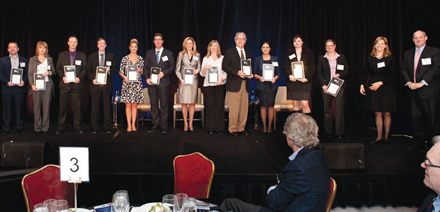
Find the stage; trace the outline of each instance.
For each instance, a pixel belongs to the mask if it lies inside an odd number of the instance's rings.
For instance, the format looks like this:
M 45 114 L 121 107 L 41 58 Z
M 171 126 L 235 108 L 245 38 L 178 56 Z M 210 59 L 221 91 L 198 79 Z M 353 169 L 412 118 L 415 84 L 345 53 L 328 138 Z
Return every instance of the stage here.
M 26 123 L 26 134 L 12 133 L 1 137 L 1 142 L 46 141 L 51 149 L 47 154 L 48 163 L 58 163 L 58 147 L 64 146 L 89 147 L 90 159 L 90 182 L 80 184 L 79 189 L 78 204 L 86 207 L 111 202 L 111 196 L 116 190 L 123 189 L 128 190 L 132 205 L 140 205 L 147 202 L 160 201 L 164 194 L 173 192 L 173 160 L 176 155 L 200 152 L 215 162 L 215 174 L 212 186 L 210 201 L 219 204 L 225 197 L 236 197 L 257 204 L 263 204 L 267 188 L 276 182 L 276 176 L 287 162 L 292 150 L 287 146 L 281 127 L 283 122 L 279 120 L 278 129 L 270 136 L 262 135 L 260 131 L 251 129 L 248 136 L 233 137 L 228 134 L 209 134 L 201 129 L 201 123 L 195 124 L 195 133 L 183 133 L 181 121 L 175 129 L 166 134 L 146 132 L 151 123 L 146 122 L 144 126 L 140 126 L 137 133 L 127 133 L 124 127 L 115 128 L 112 134 L 106 134 L 102 131 L 95 135 L 91 135 L 91 130 L 85 130 L 84 135 L 74 131 L 72 126 L 68 126 L 67 130 L 59 135 L 55 134 L 56 125 L 51 125 L 49 134 L 34 134 L 31 123 Z M 411 143 L 411 139 L 401 136 L 393 136 L 388 145 L 368 143 L 375 137 L 375 132 L 367 127 L 354 124 L 347 126 L 347 135 L 342 139 L 333 138 L 327 139 L 321 138 L 322 143 L 363 143 L 365 150 L 365 170 L 331 170 L 331 176 L 336 180 L 338 187 L 334 206 L 389 205 L 398 206 L 419 206 L 430 190 L 423 185 L 424 171 L 420 166 L 425 156 L 425 152 L 405 150 Z M 25 211 L 25 205 L 20 185 L 22 176 L 34 169 L 15 170 L 10 168 L 1 167 L 0 178 L 0 201 L 16 203 L 12 206 L 15 211 Z M 84 129 L 90 129 L 86 124 Z

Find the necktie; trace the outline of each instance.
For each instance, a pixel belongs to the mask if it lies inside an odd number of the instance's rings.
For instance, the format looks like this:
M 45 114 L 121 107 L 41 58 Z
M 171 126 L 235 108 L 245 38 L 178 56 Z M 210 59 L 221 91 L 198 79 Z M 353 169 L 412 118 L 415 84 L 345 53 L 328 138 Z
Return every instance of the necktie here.
M 157 64 L 158 64 L 160 60 L 159 55 L 160 51 L 156 51 L 156 56 Z
M 99 66 L 104 66 L 104 54 L 100 54 L 100 59 Z
M 418 64 L 420 57 L 420 48 L 418 49 L 417 50 L 414 63 L 414 81 L 416 84 L 416 72 Z
M 241 57 L 240 55 L 241 60 L 244 60 L 245 59 L 244 54 L 242 49 L 241 51 Z
M 73 52 L 70 52 L 70 65 L 73 65 L 74 63 L 74 59 L 73 54 L 74 56 Z

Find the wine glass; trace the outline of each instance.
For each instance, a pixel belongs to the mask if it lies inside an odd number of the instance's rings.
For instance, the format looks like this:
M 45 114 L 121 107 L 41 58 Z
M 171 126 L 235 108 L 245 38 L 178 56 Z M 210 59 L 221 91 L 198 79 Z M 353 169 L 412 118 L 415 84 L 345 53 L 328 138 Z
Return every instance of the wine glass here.
M 35 205 L 33 211 L 34 212 L 49 212 L 49 210 L 46 204 L 42 203 L 39 203 Z
M 49 212 L 54 212 L 52 211 L 53 203 L 57 201 L 56 199 L 48 199 L 44 201 L 43 204 L 44 205 L 48 208 Z
M 113 196 L 113 201 L 112 199 L 113 205 L 113 209 L 114 207 L 115 212 L 127 212 L 130 206 L 129 200 L 129 196 L 127 191 L 125 190 L 118 190 Z
M 176 195 L 178 204 L 175 206 L 177 207 L 176 210 L 178 210 L 182 209 L 183 199 L 188 197 L 188 195 L 184 193 L 177 193 Z
M 167 194 L 163 196 L 162 201 L 162 205 L 165 209 L 165 212 L 178 212 L 178 204 L 176 195 L 171 194 Z
M 191 197 L 186 197 L 188 198 L 184 198 L 183 201 L 181 212 L 197 212 L 197 207 L 195 199 Z
M 50 210 L 52 212 L 56 212 L 67 211 L 69 209 L 67 200 L 56 200 L 55 203 L 54 201 Z

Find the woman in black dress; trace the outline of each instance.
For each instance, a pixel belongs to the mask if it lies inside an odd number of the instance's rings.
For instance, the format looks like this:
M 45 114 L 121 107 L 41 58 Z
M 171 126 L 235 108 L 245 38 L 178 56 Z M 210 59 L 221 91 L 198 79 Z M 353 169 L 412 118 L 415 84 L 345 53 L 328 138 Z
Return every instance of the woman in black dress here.
M 287 100 L 293 100 L 293 106 L 294 112 L 299 112 L 302 108 L 302 112 L 306 114 L 311 115 L 311 110 L 309 106 L 309 102 L 311 91 L 312 85 L 311 80 L 314 74 L 315 70 L 315 63 L 313 53 L 308 49 L 303 49 L 303 40 L 300 35 L 296 35 L 293 39 L 293 46 L 291 46 L 284 63 L 284 73 L 288 76 L 288 80 L 286 80 L 287 92 Z M 301 61 L 303 62 L 304 78 L 297 78 L 296 79 L 292 72 L 291 62 L 299 62 Z
M 391 112 L 395 112 L 397 108 L 396 101 L 396 93 L 394 84 L 395 68 L 395 61 L 388 47 L 388 42 L 386 37 L 377 37 L 374 43 L 373 49 L 367 60 L 365 67 L 365 72 L 364 72 L 360 87 L 360 93 L 366 96 L 365 109 L 370 110 L 375 112 L 375 119 L 377 130 L 377 136 L 375 140 L 370 143 L 382 142 L 387 143 L 389 138 L 389 134 L 391 125 Z M 369 74 L 370 76 L 369 82 L 365 82 Z M 385 127 L 385 134 L 383 137 L 383 127 Z
M 263 42 L 261 49 L 263 55 L 256 58 L 253 65 L 254 71 L 254 77 L 256 80 L 256 91 L 260 101 L 260 111 L 261 119 L 263 123 L 263 134 L 270 134 L 272 131 L 272 125 L 274 113 L 275 96 L 277 92 L 278 86 L 276 82 L 279 77 L 280 71 L 279 73 L 278 58 L 269 54 L 271 49 L 269 42 Z M 274 66 L 273 80 L 269 81 L 265 81 L 263 77 L 263 64 L 270 64 Z M 268 127 L 266 127 L 266 119 L 268 113 Z

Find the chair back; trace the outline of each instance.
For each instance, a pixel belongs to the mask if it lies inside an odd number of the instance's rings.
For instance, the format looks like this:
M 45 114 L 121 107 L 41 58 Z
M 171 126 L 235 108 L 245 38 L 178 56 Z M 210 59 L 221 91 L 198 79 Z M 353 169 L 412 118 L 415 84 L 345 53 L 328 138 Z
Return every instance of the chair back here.
M 292 100 L 287 100 L 287 87 L 285 86 L 279 86 L 278 89 L 275 99 L 275 104 L 287 104 L 288 106 L 292 105 L 292 109 L 293 109 L 293 105 Z M 281 109 L 283 109 L 282 107 Z
M 326 212 L 330 212 L 332 207 L 333 202 L 336 194 L 337 189 L 337 185 L 334 179 L 330 177 L 330 191 L 326 206 Z
M 147 87 L 143 89 L 143 93 L 144 97 L 143 101 L 139 104 L 143 104 L 141 103 L 145 104 L 150 104 L 150 98 L 148 92 L 148 87 Z
M 174 167 L 174 177 L 175 181 L 174 188 L 174 193 L 184 193 L 188 194 L 188 196 L 196 198 L 209 198 L 210 191 L 215 168 L 213 161 L 207 158 L 202 154 L 197 152 L 186 155 L 182 155 L 176 156 L 173 163 Z
M 64 199 L 68 201 L 69 207 L 72 207 L 74 204 L 74 184 L 60 181 L 60 170 L 59 166 L 55 165 L 47 165 L 35 171 L 24 176 L 22 180 L 22 188 L 28 212 L 32 212 L 35 204 L 42 203 L 47 199 Z

